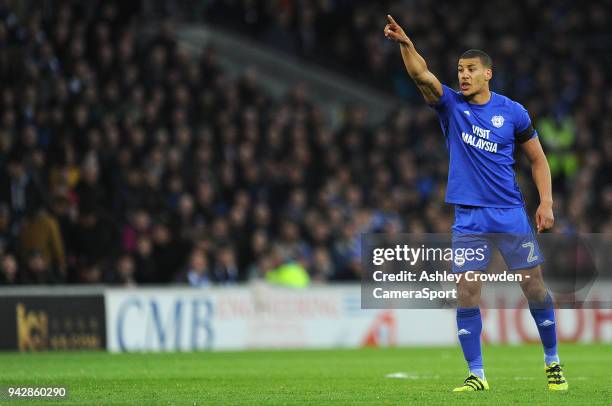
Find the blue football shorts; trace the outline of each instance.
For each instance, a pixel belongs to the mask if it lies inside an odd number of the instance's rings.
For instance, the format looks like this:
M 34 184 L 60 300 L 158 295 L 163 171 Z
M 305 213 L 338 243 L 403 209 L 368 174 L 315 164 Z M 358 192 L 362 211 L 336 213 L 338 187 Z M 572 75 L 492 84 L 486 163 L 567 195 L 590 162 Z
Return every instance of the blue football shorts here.
M 513 271 L 532 268 L 544 262 L 537 240 L 524 207 L 501 208 L 455 205 L 455 221 L 452 227 L 452 243 L 454 255 L 453 262 L 453 272 L 486 271 L 495 248 L 499 250 L 509 270 Z

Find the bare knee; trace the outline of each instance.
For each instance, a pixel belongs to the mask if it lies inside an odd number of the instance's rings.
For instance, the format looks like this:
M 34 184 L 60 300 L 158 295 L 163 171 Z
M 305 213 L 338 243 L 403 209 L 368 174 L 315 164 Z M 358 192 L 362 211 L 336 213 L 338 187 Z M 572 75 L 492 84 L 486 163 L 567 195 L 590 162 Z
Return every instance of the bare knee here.
M 547 294 L 547 289 L 544 283 L 543 279 L 541 275 L 540 267 L 536 267 L 531 269 L 519 271 L 522 276 L 522 279 L 520 283 L 521 289 L 523 290 L 524 294 L 529 301 L 543 301 Z

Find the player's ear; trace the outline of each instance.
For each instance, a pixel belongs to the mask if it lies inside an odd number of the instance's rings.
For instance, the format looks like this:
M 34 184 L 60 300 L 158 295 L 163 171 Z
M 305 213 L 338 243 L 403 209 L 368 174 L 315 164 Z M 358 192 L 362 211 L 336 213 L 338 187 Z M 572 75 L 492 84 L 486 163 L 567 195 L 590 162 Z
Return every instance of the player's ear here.
M 492 77 L 492 69 L 490 68 L 486 68 L 484 73 L 485 77 L 485 78 L 488 82 Z

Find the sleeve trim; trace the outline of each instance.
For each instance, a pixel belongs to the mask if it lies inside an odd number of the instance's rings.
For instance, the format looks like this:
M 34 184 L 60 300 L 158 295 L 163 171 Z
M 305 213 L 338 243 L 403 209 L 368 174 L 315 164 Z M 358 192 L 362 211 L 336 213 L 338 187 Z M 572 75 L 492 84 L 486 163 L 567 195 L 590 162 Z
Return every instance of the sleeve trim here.
M 530 124 L 526 129 L 520 132 L 516 132 L 515 135 L 515 142 L 520 144 L 524 143 L 528 141 L 533 137 L 536 132 L 532 125 Z

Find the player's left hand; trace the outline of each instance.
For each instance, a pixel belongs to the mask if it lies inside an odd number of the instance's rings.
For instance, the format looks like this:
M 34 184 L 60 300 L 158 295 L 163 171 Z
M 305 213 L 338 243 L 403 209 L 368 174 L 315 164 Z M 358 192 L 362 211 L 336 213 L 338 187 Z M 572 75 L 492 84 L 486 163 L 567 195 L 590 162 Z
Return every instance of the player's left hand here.
M 552 208 L 552 204 L 541 203 L 538 208 L 535 216 L 537 231 L 539 233 L 545 230 L 552 228 L 554 224 L 554 217 Z
M 401 26 L 397 23 L 391 15 L 387 15 L 388 25 L 387 23 L 384 29 L 384 33 L 385 37 L 398 43 L 403 44 L 410 45 L 411 41 L 405 33 Z

